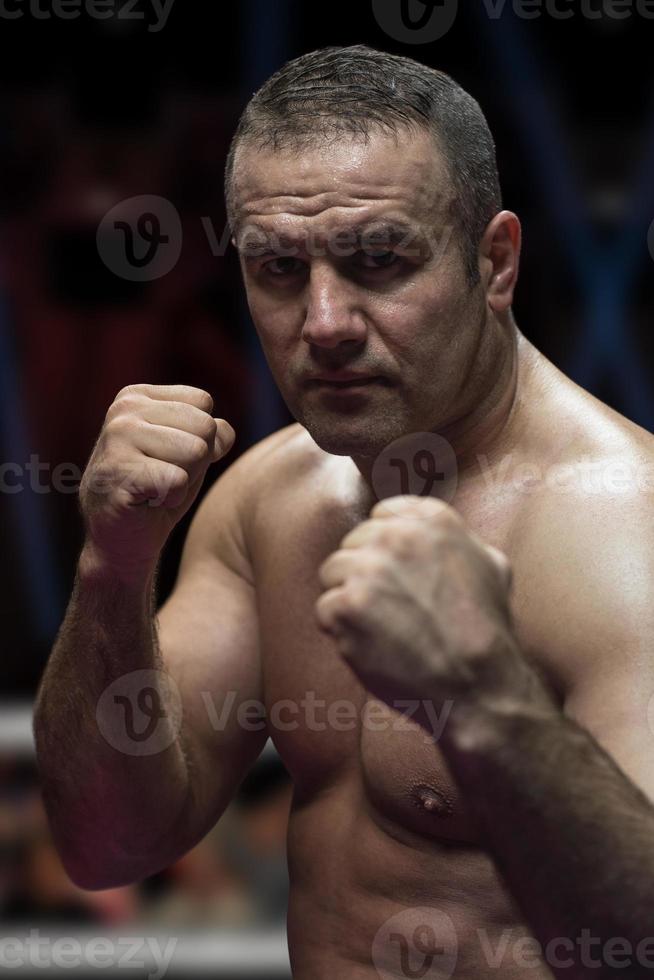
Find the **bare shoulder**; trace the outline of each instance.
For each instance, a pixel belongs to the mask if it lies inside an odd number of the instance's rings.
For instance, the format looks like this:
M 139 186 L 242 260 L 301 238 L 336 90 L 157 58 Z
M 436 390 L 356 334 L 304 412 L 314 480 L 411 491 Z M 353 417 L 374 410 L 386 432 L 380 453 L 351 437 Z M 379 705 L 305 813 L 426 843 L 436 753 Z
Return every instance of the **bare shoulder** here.
M 214 484 L 205 496 L 194 519 L 189 535 L 203 548 L 219 548 L 224 561 L 245 578 L 251 578 L 248 557 L 252 535 L 256 532 L 260 524 L 262 512 L 281 505 L 281 499 L 288 490 L 302 485 L 326 456 L 300 424 L 294 423 L 277 431 L 252 446 L 232 463 Z
M 251 447 L 232 463 L 207 496 L 211 497 L 214 492 L 216 497 L 229 494 L 241 510 L 243 519 L 248 520 L 262 499 L 269 500 L 270 491 L 278 492 L 290 482 L 294 485 L 301 483 L 326 458 L 326 454 L 318 447 L 309 434 L 299 423 L 293 423 L 273 433 Z
M 654 435 L 630 420 L 566 378 L 562 381 L 542 407 L 543 428 L 548 434 L 534 441 L 537 448 L 529 478 L 524 483 L 524 506 L 520 507 L 522 533 L 541 528 L 543 518 L 547 516 L 548 531 L 552 533 L 560 526 L 569 532 L 566 522 L 575 519 L 580 534 L 573 534 L 574 540 L 582 533 L 586 523 L 612 516 L 618 509 L 625 519 L 650 510 L 654 496 Z M 619 526 L 613 526 L 613 534 L 619 535 Z M 610 523 L 604 530 L 607 535 L 611 529 Z
M 654 639 L 654 618 L 649 597 L 654 566 L 654 436 L 570 382 L 555 402 L 551 422 L 555 435 L 556 453 L 544 456 L 524 484 L 513 535 L 514 595 L 517 618 L 528 624 L 529 640 L 555 664 L 565 682 L 571 683 L 578 672 L 598 662 L 600 656 L 621 657 L 628 646 L 645 649 Z

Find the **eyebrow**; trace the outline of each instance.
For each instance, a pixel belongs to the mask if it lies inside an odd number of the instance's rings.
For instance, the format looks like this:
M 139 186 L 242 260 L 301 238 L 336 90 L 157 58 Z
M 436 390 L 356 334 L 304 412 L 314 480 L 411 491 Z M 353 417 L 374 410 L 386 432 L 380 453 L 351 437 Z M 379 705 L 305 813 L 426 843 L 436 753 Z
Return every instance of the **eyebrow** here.
M 357 225 L 335 228 L 330 233 L 313 236 L 314 241 L 322 247 L 324 242 L 334 241 L 337 250 L 342 249 L 344 245 L 351 246 L 353 250 L 362 250 L 366 248 L 373 250 L 388 246 L 408 245 L 412 243 L 424 246 L 429 244 L 429 237 L 422 227 L 399 221 L 384 221 L 380 222 L 364 222 Z M 252 223 L 246 226 L 243 235 L 235 235 L 237 251 L 245 258 L 264 257 L 270 255 L 278 255 L 290 249 L 302 248 L 310 234 L 297 236 L 271 231 Z

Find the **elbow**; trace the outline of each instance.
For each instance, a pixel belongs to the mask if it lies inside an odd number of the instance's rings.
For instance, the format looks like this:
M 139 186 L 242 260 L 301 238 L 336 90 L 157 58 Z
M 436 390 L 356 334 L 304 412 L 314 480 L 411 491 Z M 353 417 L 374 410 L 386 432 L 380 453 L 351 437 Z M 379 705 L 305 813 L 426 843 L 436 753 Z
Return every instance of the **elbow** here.
M 73 884 L 79 888 L 88 891 L 99 891 L 113 889 L 127 886 L 137 883 L 155 871 L 145 871 L 139 867 L 120 867 L 115 864 L 105 867 L 100 865 L 96 862 L 60 853 L 60 857 L 64 870 Z
M 115 848 L 99 841 L 97 837 L 85 839 L 82 834 L 75 835 L 68 833 L 63 840 L 56 825 L 51 825 L 52 841 L 64 871 L 74 885 L 86 891 L 101 891 L 133 885 L 162 868 L 153 866 L 145 857 L 134 854 L 119 853 Z

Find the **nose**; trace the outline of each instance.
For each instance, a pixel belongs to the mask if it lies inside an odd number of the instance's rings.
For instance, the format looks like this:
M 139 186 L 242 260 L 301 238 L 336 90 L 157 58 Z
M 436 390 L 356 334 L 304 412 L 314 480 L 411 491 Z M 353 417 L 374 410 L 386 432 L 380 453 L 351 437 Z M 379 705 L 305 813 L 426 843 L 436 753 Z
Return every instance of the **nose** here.
M 326 348 L 333 348 L 345 341 L 361 342 L 365 339 L 367 332 L 365 319 L 355 303 L 352 288 L 352 284 L 339 275 L 338 271 L 327 263 L 322 264 L 314 263 L 311 269 L 307 289 L 307 305 L 302 333 L 302 337 L 307 343 Z

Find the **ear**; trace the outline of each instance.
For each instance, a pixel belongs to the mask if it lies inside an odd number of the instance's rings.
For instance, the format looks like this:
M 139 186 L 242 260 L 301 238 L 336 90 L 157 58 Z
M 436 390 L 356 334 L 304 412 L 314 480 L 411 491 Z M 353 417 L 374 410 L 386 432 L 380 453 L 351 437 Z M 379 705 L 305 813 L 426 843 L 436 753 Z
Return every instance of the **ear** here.
M 488 225 L 480 244 L 480 261 L 485 282 L 487 281 L 486 292 L 488 304 L 498 314 L 506 313 L 512 305 L 515 286 L 518 277 L 521 242 L 521 226 L 518 217 L 512 212 L 504 210 L 497 214 Z

